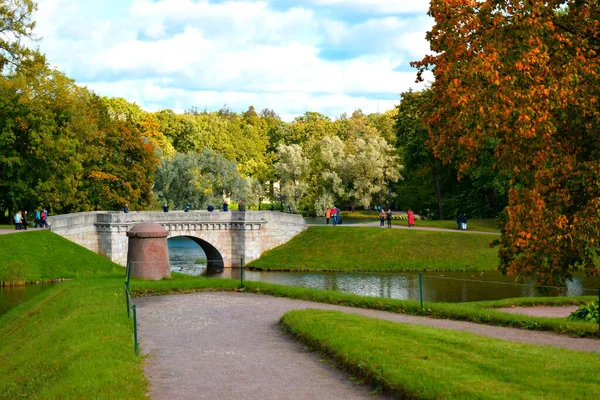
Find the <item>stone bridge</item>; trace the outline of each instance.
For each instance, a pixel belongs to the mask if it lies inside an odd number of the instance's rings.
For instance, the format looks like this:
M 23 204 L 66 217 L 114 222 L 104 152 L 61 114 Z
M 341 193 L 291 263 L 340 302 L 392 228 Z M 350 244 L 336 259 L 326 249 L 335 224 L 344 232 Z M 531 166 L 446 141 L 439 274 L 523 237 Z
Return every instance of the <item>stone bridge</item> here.
M 120 212 L 86 212 L 54 216 L 49 218 L 50 230 L 121 265 L 126 265 L 127 260 L 128 240 L 126 233 L 132 226 L 145 221 L 153 221 L 165 227 L 169 233 L 168 238 L 183 236 L 189 237 L 202 247 L 209 261 L 208 266 L 225 267 L 239 267 L 242 258 L 248 263 L 260 257 L 262 253 L 288 241 L 307 227 L 301 215 L 264 211 L 229 212 L 217 211 L 212 212 L 204 211 L 176 212 L 131 212 L 127 214 Z

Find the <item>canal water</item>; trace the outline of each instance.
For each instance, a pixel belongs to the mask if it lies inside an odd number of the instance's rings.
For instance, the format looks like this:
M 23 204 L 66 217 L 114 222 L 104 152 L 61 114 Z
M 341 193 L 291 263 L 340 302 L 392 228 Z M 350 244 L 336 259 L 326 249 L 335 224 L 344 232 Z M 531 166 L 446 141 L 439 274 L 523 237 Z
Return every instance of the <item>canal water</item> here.
M 1 316 L 13 308 L 21 304 L 38 295 L 42 292 L 52 287 L 50 284 L 40 284 L 36 285 L 12 286 L 4 287 L 0 286 L 0 316 Z
M 577 276 L 568 284 L 566 289 L 552 288 L 534 288 L 530 285 L 517 285 L 512 278 L 503 276 L 498 272 L 423 272 L 423 297 L 424 301 L 445 302 L 460 302 L 493 300 L 518 297 L 596 295 L 600 284 L 600 279 Z M 244 280 L 255 281 L 325 290 L 333 290 L 361 295 L 400 299 L 420 299 L 420 277 L 418 273 L 378 273 L 356 272 L 274 272 L 245 270 Z M 187 237 L 168 239 L 171 267 L 172 271 L 190 275 L 220 278 L 240 279 L 240 269 L 229 269 L 214 271 L 208 270 L 205 254 L 201 247 Z M 0 316 L 12 308 L 38 295 L 53 286 L 43 284 L 12 287 L 0 287 Z
M 566 289 L 552 288 L 535 288 L 530 285 L 516 285 L 513 278 L 503 276 L 498 271 L 488 272 L 423 272 L 423 297 L 424 301 L 447 302 L 459 302 L 493 300 L 518 297 L 595 295 L 600 284 L 600 279 L 577 276 L 568 284 Z M 244 280 L 255 281 L 327 290 L 333 290 L 361 295 L 401 299 L 419 299 L 420 293 L 419 273 L 323 272 L 280 272 L 244 270 Z M 202 249 L 192 240 L 182 237 L 168 240 L 171 263 L 171 270 L 192 275 L 219 278 L 240 279 L 240 269 L 228 269 L 217 271 L 207 270 L 206 257 Z

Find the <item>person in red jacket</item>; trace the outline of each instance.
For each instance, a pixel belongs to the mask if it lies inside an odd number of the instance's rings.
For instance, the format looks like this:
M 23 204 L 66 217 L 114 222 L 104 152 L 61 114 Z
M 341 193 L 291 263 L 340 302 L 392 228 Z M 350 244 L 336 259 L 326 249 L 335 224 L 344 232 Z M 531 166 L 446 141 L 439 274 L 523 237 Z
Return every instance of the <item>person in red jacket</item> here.
M 407 213 L 408 217 L 408 226 L 410 227 L 414 226 L 414 215 L 411 209 L 409 208 Z

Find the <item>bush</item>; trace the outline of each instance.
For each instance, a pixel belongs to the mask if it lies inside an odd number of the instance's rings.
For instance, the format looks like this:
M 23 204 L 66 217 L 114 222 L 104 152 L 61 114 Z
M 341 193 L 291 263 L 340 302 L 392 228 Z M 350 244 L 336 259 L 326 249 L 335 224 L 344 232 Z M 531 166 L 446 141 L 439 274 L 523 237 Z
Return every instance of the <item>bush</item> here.
M 587 303 L 581 306 L 568 317 L 569 320 L 576 321 L 581 321 L 585 322 L 598 323 L 600 320 L 599 310 L 599 306 L 598 301 L 594 302 Z

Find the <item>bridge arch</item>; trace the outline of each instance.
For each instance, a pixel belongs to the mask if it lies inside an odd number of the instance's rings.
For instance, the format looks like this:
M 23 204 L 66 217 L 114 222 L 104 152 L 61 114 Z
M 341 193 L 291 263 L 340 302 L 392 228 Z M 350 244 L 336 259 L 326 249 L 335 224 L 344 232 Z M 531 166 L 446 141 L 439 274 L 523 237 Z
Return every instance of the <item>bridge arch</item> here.
M 169 235 L 168 240 L 181 237 L 186 238 L 192 241 L 198 245 L 204 252 L 206 256 L 207 260 L 207 268 L 210 270 L 220 270 L 224 268 L 224 259 L 220 251 L 213 245 L 207 241 L 199 237 L 191 235 Z

